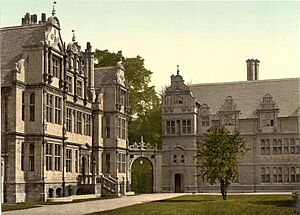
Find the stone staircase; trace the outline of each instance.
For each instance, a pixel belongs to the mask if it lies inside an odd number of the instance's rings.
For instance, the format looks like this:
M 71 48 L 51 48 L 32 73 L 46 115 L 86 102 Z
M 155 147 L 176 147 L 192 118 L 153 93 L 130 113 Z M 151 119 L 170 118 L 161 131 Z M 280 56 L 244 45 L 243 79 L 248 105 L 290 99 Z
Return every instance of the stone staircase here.
M 101 177 L 102 191 L 102 195 L 105 196 L 119 196 L 119 184 L 117 180 L 109 175 L 102 175 Z

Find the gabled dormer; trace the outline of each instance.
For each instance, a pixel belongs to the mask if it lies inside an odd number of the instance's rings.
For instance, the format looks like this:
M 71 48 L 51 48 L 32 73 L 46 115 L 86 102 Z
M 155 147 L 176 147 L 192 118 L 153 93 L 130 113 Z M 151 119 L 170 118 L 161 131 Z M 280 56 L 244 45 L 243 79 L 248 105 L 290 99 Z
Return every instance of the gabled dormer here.
M 201 131 L 200 132 L 200 133 L 207 130 L 208 128 L 212 126 L 211 124 L 212 116 L 210 111 L 210 107 L 206 104 L 205 103 L 201 105 L 200 106 L 198 113 L 198 117 L 199 127 Z
M 258 129 L 263 132 L 269 132 L 276 131 L 278 124 L 278 119 L 277 121 L 279 110 L 279 109 L 276 104 L 273 100 L 273 97 L 269 94 L 265 94 L 256 111 L 258 116 Z
M 61 81 L 64 76 L 63 69 L 64 71 L 64 43 L 63 43 L 60 31 L 60 23 L 58 19 L 55 15 L 55 9 L 53 8 L 52 14 L 45 23 L 45 33 L 44 48 L 45 46 L 44 55 L 45 66 L 44 75 L 44 80 L 46 83 L 51 84 L 56 87 L 63 87 Z M 42 16 L 42 22 L 47 18 Z M 55 82 L 52 84 L 53 80 Z
M 238 128 L 238 123 L 240 112 L 240 111 L 237 107 L 237 105 L 232 97 L 233 96 L 227 96 L 225 99 L 225 100 L 218 113 L 219 113 L 220 119 L 221 124 L 225 126 L 230 130 L 232 131 Z
M 180 74 L 179 68 L 177 65 L 177 74 L 171 76 L 171 84 L 165 91 L 163 96 L 162 97 L 162 109 L 163 113 L 182 113 L 195 112 L 196 110 L 196 102 L 194 97 L 189 86 L 185 84 L 183 79 L 181 75 Z

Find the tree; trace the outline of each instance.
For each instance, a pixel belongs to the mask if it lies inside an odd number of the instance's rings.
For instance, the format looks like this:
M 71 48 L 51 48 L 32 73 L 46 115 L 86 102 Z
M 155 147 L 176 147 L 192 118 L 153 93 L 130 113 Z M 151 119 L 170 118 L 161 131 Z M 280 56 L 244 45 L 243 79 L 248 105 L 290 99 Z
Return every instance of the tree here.
M 130 109 L 128 126 L 129 140 L 130 143 L 137 142 L 139 141 L 141 136 L 144 136 L 144 141 L 152 144 L 157 143 L 160 147 L 161 143 L 161 125 L 160 104 L 160 100 L 155 90 L 154 86 L 149 86 L 151 79 L 152 72 L 146 69 L 144 65 L 144 59 L 139 56 L 131 58 L 124 57 L 121 50 L 116 53 L 109 52 L 108 50 L 98 50 L 97 48 L 94 55 L 98 62 L 96 65 L 101 67 L 110 66 L 114 66 L 121 59 L 123 65 L 125 69 L 125 77 L 128 82 L 129 90 L 129 101 Z
M 220 187 L 223 199 L 226 200 L 227 194 L 227 190 L 229 186 L 233 181 L 237 175 L 238 171 L 239 157 L 245 153 L 248 149 L 245 147 L 245 143 L 242 137 L 237 133 L 231 134 L 225 127 L 221 125 L 217 125 L 208 129 L 204 135 L 204 139 L 200 145 L 197 154 L 196 159 L 200 160 L 201 174 L 202 178 L 205 179 L 212 185 L 219 181 Z

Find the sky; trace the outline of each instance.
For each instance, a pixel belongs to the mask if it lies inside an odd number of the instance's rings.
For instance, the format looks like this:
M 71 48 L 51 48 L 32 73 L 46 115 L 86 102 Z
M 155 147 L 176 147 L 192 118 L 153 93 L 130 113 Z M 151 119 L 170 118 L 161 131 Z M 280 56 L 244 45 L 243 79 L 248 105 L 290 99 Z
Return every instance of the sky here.
M 134 57 L 139 55 L 145 59 L 145 67 L 153 72 L 151 85 L 155 85 L 158 91 L 170 83 L 170 76 L 176 73 L 176 66 L 179 65 L 181 74 L 186 82 L 194 84 L 219 82 L 246 81 L 246 60 L 252 58 L 260 60 L 260 79 L 270 79 L 299 77 L 300 65 L 300 2 L 259 1 L 254 2 L 238 1 L 131 1 L 71 0 L 56 0 L 56 15 L 60 21 L 62 39 L 67 43 L 71 42 L 73 29 L 76 34 L 76 39 L 84 49 L 87 41 L 91 42 L 93 49 L 108 50 L 114 52 L 122 50 L 124 57 Z M 0 0 L 0 27 L 21 25 L 21 19 L 26 12 L 38 14 L 38 21 L 42 12 L 47 13 L 47 17 L 51 15 L 53 1 L 41 0 Z

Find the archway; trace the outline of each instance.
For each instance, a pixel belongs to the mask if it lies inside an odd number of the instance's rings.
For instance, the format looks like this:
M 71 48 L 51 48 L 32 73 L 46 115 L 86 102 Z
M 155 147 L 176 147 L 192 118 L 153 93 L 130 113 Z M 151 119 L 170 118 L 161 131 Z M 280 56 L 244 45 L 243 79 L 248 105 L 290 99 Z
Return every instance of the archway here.
M 62 195 L 62 189 L 61 188 L 57 188 L 56 191 L 56 197 L 61 197 Z
M 53 188 L 49 188 L 48 192 L 49 196 L 49 198 L 53 198 L 54 196 L 54 189 Z
M 151 163 L 148 159 L 144 157 L 141 157 L 136 159 L 133 163 L 131 167 L 131 190 L 135 192 L 136 193 L 152 193 L 153 191 L 153 167 Z

